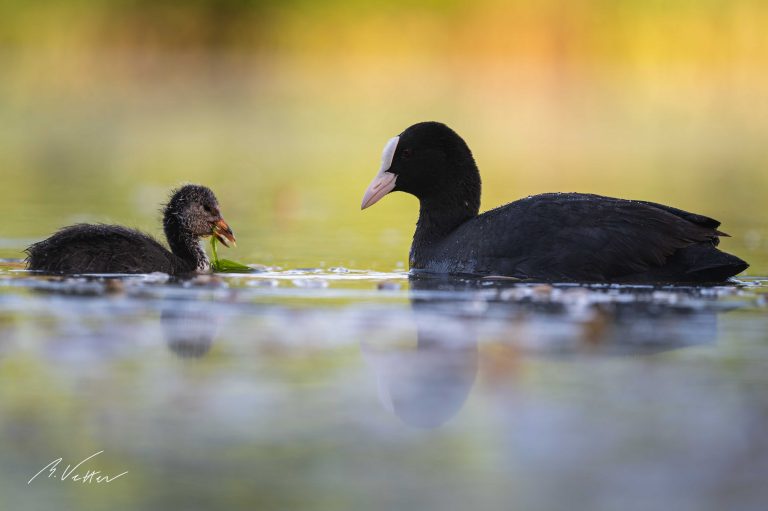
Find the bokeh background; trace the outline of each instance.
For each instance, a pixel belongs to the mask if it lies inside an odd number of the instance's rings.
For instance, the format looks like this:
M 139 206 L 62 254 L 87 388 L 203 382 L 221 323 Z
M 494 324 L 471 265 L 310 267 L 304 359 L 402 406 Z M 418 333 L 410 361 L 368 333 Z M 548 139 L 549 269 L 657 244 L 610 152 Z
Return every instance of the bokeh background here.
M 214 188 L 239 238 L 239 248 L 226 256 L 247 262 L 290 267 L 344 266 L 387 271 L 404 266 L 417 213 L 416 200 L 404 195 L 391 196 L 371 210 L 359 211 L 360 196 L 375 172 L 384 142 L 417 120 L 441 120 L 456 129 L 472 146 L 484 180 L 483 208 L 494 207 L 521 196 L 548 191 L 582 191 L 665 202 L 721 219 L 733 237 L 722 245 L 753 263 L 750 275 L 768 274 L 768 35 L 768 3 L 761 0 L 539 0 L 410 1 L 210 0 L 170 1 L 164 0 L 7 0 L 0 3 L 0 217 L 0 257 L 22 257 L 22 248 L 62 225 L 77 221 L 121 222 L 160 235 L 158 208 L 170 188 L 184 182 L 202 182 Z

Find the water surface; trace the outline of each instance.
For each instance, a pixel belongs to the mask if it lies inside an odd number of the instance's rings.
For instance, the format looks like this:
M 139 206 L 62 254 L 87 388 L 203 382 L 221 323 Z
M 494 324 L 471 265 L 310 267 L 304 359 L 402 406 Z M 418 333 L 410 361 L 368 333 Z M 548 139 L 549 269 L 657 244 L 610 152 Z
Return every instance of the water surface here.
M 768 279 L 751 278 L 720 287 L 585 286 L 532 284 L 489 280 L 409 279 L 404 272 L 384 273 L 345 269 L 277 269 L 249 275 L 220 275 L 179 282 L 163 276 L 49 278 L 32 275 L 6 261 L 0 276 L 0 491 L 9 508 L 160 509 L 480 509 L 551 509 L 760 509 L 768 497 L 764 482 L 768 474 Z M 89 485 L 40 477 L 28 485 L 27 480 L 55 457 L 74 463 L 102 449 L 92 468 L 125 475 L 106 486 Z

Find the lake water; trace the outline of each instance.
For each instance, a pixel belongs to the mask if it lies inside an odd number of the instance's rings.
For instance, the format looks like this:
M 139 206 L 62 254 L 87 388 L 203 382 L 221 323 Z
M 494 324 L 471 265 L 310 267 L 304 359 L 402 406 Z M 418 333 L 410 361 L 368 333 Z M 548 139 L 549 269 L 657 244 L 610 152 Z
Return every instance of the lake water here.
M 733 285 L 705 288 L 547 285 L 488 280 L 409 279 L 405 273 L 333 269 L 272 270 L 248 275 L 225 275 L 175 282 L 160 274 L 117 279 L 33 277 L 8 260 L 0 268 L 0 490 L 7 509 L 311 509 L 549 509 L 670 509 L 683 510 L 762 509 L 768 497 L 768 293 L 768 279 L 746 278 Z M 101 485 L 59 480 L 62 469 L 99 451 L 104 451 L 82 466 L 122 477 Z M 49 471 L 26 484 L 39 470 L 61 456 L 61 470 L 48 479 Z

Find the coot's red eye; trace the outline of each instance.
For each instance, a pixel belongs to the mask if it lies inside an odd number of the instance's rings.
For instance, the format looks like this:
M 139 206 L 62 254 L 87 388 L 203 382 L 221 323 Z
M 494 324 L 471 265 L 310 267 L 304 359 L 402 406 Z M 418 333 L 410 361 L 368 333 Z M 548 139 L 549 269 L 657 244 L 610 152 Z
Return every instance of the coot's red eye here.
M 411 157 L 412 155 L 412 149 L 408 148 L 404 148 L 401 153 L 402 158 L 406 159 Z

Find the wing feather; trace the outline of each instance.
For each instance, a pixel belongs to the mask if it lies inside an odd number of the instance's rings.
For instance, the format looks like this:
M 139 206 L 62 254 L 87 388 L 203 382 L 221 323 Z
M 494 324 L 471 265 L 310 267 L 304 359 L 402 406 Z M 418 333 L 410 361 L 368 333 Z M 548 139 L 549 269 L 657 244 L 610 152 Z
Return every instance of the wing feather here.
M 498 267 L 500 259 L 506 261 L 506 273 L 536 278 L 542 274 L 575 280 L 608 280 L 626 275 L 640 273 L 665 264 L 674 253 L 683 248 L 698 243 L 709 243 L 716 245 L 721 232 L 717 230 L 719 223 L 714 219 L 649 202 L 624 200 L 585 194 L 546 194 L 531 197 L 509 204 L 478 217 L 487 233 L 491 225 L 504 225 L 509 227 L 496 237 L 480 240 L 481 246 L 476 251 L 477 269 L 482 273 L 484 267 Z

